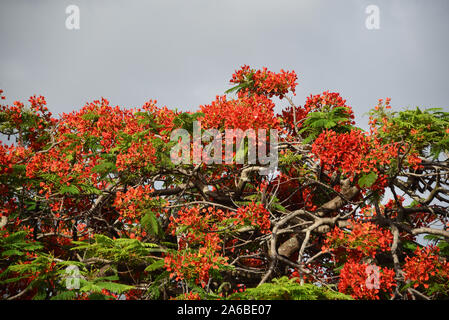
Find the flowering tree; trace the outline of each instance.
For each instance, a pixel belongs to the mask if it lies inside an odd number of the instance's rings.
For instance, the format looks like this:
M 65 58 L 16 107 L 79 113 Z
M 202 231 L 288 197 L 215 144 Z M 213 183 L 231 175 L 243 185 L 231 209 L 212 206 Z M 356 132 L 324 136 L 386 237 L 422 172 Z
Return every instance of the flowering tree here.
M 439 109 L 391 111 L 390 99 L 380 100 L 370 114 L 369 132 L 356 127 L 352 109 L 338 93 L 326 92 L 308 97 L 302 107 L 292 101 L 297 83 L 297 73 L 282 70 L 278 73 L 243 66 L 233 74 L 230 81 L 235 86 L 195 112 L 181 112 L 159 107 L 152 99 L 136 110 L 114 107 L 104 98 L 88 103 L 82 109 L 54 118 L 47 108 L 44 96 L 32 96 L 27 105 L 18 101 L 0 107 L 0 132 L 14 143 L 0 143 L 0 298 L 7 299 L 256 299 L 274 298 L 309 299 L 436 299 L 449 297 L 448 227 L 449 181 L 449 114 Z M 279 134 L 277 169 L 269 174 L 259 175 L 264 163 L 173 163 L 170 153 L 178 141 L 171 138 L 173 130 L 182 129 L 190 135 L 194 130 L 194 121 L 220 135 L 227 130 L 277 130 Z M 279 116 L 274 113 L 274 95 L 287 105 Z M 195 142 L 189 139 L 187 151 L 191 160 L 195 155 Z M 243 138 L 243 150 L 249 150 L 250 140 Z M 237 147 L 232 154 L 234 161 L 239 152 Z M 226 156 L 214 150 L 214 157 Z M 204 140 L 199 147 L 208 147 Z

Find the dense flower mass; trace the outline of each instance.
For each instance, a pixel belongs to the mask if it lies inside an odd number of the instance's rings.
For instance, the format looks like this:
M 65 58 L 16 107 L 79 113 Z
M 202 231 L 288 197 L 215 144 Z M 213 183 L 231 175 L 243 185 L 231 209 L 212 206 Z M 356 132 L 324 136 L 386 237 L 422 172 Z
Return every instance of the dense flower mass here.
M 337 170 L 346 173 L 352 173 L 358 171 L 365 167 L 362 166 L 362 161 L 365 155 L 369 153 L 368 137 L 361 131 L 355 130 L 348 133 L 339 134 L 331 130 L 329 131 L 325 131 L 313 142 L 312 151 L 319 158 L 324 169 L 332 172 Z
M 369 266 L 368 264 L 352 261 L 345 263 L 340 273 L 340 281 L 337 288 L 342 292 L 346 293 L 357 299 L 380 300 L 380 295 L 384 295 L 384 298 L 390 298 L 393 289 L 396 285 L 395 279 L 395 271 L 388 268 L 381 268 L 380 272 L 376 276 L 375 280 L 370 280 Z
M 266 210 L 262 204 L 251 203 L 249 206 L 239 208 L 234 217 L 233 215 L 235 225 L 239 225 L 248 224 L 260 228 L 262 233 L 268 233 L 270 230 L 270 213 Z
M 358 174 L 371 173 L 375 174 L 376 180 L 372 182 L 373 187 L 378 189 L 387 186 L 387 181 L 385 173 L 397 162 L 397 154 L 406 153 L 406 147 L 397 143 L 392 143 L 384 144 L 376 137 L 359 130 L 353 130 L 347 133 L 337 133 L 332 130 L 326 130 L 321 133 L 314 142 L 312 146 L 312 152 L 320 162 L 321 166 L 326 170 L 330 172 L 339 172 L 352 178 Z M 406 157 L 404 163 L 414 169 L 418 168 L 421 160 L 416 153 L 409 153 Z
M 131 222 L 139 216 L 149 207 L 149 203 L 152 199 L 151 194 L 153 190 L 150 186 L 146 185 L 147 186 L 139 186 L 136 188 L 131 187 L 125 192 L 117 191 L 116 198 L 114 204 L 119 211 L 121 217 L 126 218 Z
M 173 255 L 167 255 L 164 260 L 165 266 L 170 273 L 170 277 L 178 281 L 186 279 L 189 280 L 193 280 L 196 284 L 200 284 L 202 287 L 206 286 L 210 278 L 210 274 L 211 270 L 219 270 L 224 265 L 226 265 L 227 258 L 222 256 L 218 253 L 204 247 L 198 250 L 198 252 L 192 252 L 186 251 L 182 253 L 177 253 Z
M 354 120 L 354 114 L 352 109 L 340 95 L 339 93 L 335 92 L 324 91 L 322 94 L 310 95 L 306 100 L 304 106 L 289 106 L 282 111 L 282 116 L 287 130 L 291 133 L 295 132 L 294 128 L 300 129 L 304 127 L 304 121 L 312 114 L 316 112 L 330 112 L 338 108 L 342 108 L 344 117 L 338 120 L 338 125 L 351 125 L 355 124 Z
M 306 100 L 304 107 L 308 112 L 319 111 L 330 111 L 336 108 L 342 107 L 346 109 L 344 112 L 348 115 L 349 119 L 354 119 L 354 115 L 351 107 L 347 105 L 345 100 L 341 97 L 339 93 L 335 92 L 324 91 L 322 94 L 310 95 Z M 353 124 L 356 122 L 348 120 Z
M 0 298 L 11 299 L 250 299 L 254 297 L 300 299 L 447 299 L 449 295 L 448 194 L 449 113 L 436 109 L 412 109 L 393 111 L 390 99 L 380 99 L 371 111 L 368 132 L 356 127 L 353 110 L 339 93 L 326 91 L 308 96 L 301 107 L 293 101 L 298 78 L 294 71 L 255 69 L 245 65 L 232 74 L 230 90 L 192 111 L 185 112 L 157 106 L 157 100 L 149 100 L 140 108 L 131 109 L 113 105 L 105 98 L 95 100 L 72 112 L 53 116 L 44 97 L 35 94 L 25 103 L 15 100 L 11 105 L 3 104 L 4 92 L 0 90 L 0 152 Z M 195 134 L 215 131 L 216 137 L 225 134 L 228 128 L 238 132 L 276 129 L 278 158 L 274 172 L 263 163 L 234 163 L 234 159 L 252 146 L 249 137 L 232 155 L 232 162 L 207 162 L 212 153 L 197 162 L 174 163 L 171 152 L 195 157 Z M 79 287 L 67 280 L 68 270 L 75 273 Z M 257 147 L 271 147 L 272 139 L 257 142 Z M 276 106 L 273 97 L 281 98 L 284 105 Z M 201 132 L 196 132 L 195 121 L 201 122 Z M 184 135 L 171 138 L 177 128 Z M 184 137 L 187 143 L 178 148 Z M 210 142 L 202 139 L 203 148 Z
M 215 251 L 220 249 L 220 243 L 221 241 L 218 232 L 220 227 L 220 223 L 225 219 L 226 215 L 221 209 L 216 210 L 212 207 L 201 209 L 197 207 L 192 207 L 194 208 L 180 210 L 177 214 L 177 218 L 172 217 L 171 215 L 168 230 L 172 235 L 176 235 L 180 226 L 184 231 L 179 235 L 178 246 L 184 248 L 194 245 L 208 246 Z
M 359 260 L 365 257 L 370 257 L 374 258 L 376 253 L 389 250 L 392 242 L 392 235 L 389 229 L 385 230 L 370 222 L 356 221 L 350 221 L 349 231 L 345 231 L 337 227 L 333 231 L 328 234 L 326 239 L 324 242 L 323 250 L 330 250 L 335 252 L 338 260 L 342 258 Z
M 431 246 L 422 248 L 418 247 L 415 251 L 413 257 L 407 257 L 403 268 L 405 279 L 411 281 L 414 288 L 422 286 L 427 289 L 431 286 L 441 286 L 441 288 L 447 292 L 449 289 L 448 283 L 449 279 L 449 262 L 442 260 L 439 256 L 439 248 L 437 247 Z
M 230 83 L 241 85 L 241 90 L 238 91 L 239 96 L 245 96 L 249 94 L 263 95 L 268 97 L 277 96 L 282 99 L 288 92 L 295 93 L 295 89 L 297 85 L 296 81 L 298 78 L 294 71 L 287 71 L 281 70 L 280 73 L 275 73 L 264 68 L 256 70 L 244 65 L 232 75 Z
M 274 103 L 265 96 L 254 95 L 249 97 L 245 96 L 232 100 L 228 100 L 226 96 L 217 96 L 215 101 L 208 105 L 200 106 L 200 110 L 205 114 L 201 119 L 203 128 L 212 128 L 239 129 L 243 130 L 251 129 L 255 130 L 262 129 L 278 128 L 279 122 L 274 113 Z

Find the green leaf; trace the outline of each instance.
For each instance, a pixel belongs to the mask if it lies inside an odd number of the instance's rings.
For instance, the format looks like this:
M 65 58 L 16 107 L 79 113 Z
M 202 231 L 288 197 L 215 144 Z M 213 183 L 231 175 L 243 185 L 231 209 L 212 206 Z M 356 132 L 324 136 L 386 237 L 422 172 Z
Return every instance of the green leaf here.
M 96 242 L 100 244 L 108 245 L 109 246 L 113 246 L 114 244 L 114 240 L 104 235 L 100 234 L 96 234 L 95 237 Z
M 411 281 L 412 282 L 407 283 L 403 286 L 399 289 L 401 290 L 399 291 L 404 292 L 409 288 L 413 286 L 412 285 L 415 283 Z
M 310 126 L 314 128 L 329 128 L 330 121 L 326 119 L 319 119 L 310 123 Z
M 278 203 L 274 203 L 271 205 L 272 209 L 282 212 L 286 212 L 287 210 L 286 208 Z
M 101 117 L 99 115 L 93 112 L 88 112 L 90 113 L 87 113 L 81 116 L 84 120 L 97 120 Z
M 80 193 L 79 189 L 74 185 L 68 185 L 70 186 L 65 185 L 60 188 L 60 193 L 63 194 L 70 194 L 75 195 Z
M 164 264 L 164 260 L 161 259 L 156 261 L 145 268 L 145 271 L 149 272 L 157 270 L 163 268 L 165 263 Z
M 161 228 L 157 219 L 153 213 L 154 212 L 149 211 L 148 213 L 143 216 L 141 220 L 141 224 L 145 229 L 147 231 L 152 235 L 159 235 L 160 233 Z
M 245 289 L 245 291 L 232 294 L 228 299 L 249 300 L 353 300 L 353 298 L 342 293 L 334 291 L 324 286 L 318 286 L 311 284 L 300 285 L 295 278 L 289 279 L 286 277 L 282 277 L 278 279 L 273 279 L 271 283 L 265 283 L 254 288 Z
M 443 239 L 443 237 L 438 235 L 437 235 L 428 234 L 423 237 L 423 238 L 427 240 L 434 241 L 436 242 L 442 239 Z
M 95 285 L 103 289 L 105 289 L 115 293 L 122 293 L 135 288 L 132 286 L 122 284 L 113 282 L 99 282 L 95 283 Z
M 329 129 L 337 125 L 337 123 L 333 121 L 327 121 L 329 122 L 325 123 L 325 125 L 324 125 L 326 129 Z
M 50 300 L 73 300 L 76 296 L 76 292 L 74 291 L 64 291 L 50 298 Z
M 103 192 L 95 187 L 94 186 L 86 185 L 80 185 L 81 190 L 85 193 L 88 194 L 92 194 L 101 195 Z
M 89 300 L 106 300 L 106 296 L 100 293 L 95 292 L 89 295 Z
M 46 296 L 47 298 L 47 294 L 44 290 L 43 291 L 41 287 L 40 289 L 39 289 L 37 294 L 33 296 L 32 300 L 45 300 Z
M 99 164 L 92 168 L 92 172 L 99 173 L 105 173 L 113 171 L 117 170 L 116 169 L 116 167 L 114 163 L 105 161 Z
M 18 250 L 14 249 L 10 250 L 3 251 L 1 255 L 5 257 L 7 257 L 15 255 L 20 256 L 24 255 L 24 253 Z
M 26 210 L 28 211 L 32 211 L 36 209 L 37 203 L 36 201 L 25 201 L 26 205 L 27 205 Z
M 241 88 L 243 88 L 243 83 L 242 83 L 240 84 L 239 84 L 225 91 L 225 94 L 228 94 L 238 90 Z
M 361 188 L 368 188 L 372 186 L 375 182 L 377 180 L 378 176 L 375 172 L 371 172 L 363 175 L 359 178 L 358 183 Z
M 439 249 L 440 247 L 440 255 L 445 256 L 449 256 L 449 243 L 446 241 L 440 241 L 438 244 Z
M 415 251 L 417 247 L 418 246 L 414 243 L 410 241 L 403 241 L 402 245 L 404 249 L 410 250 L 411 251 Z

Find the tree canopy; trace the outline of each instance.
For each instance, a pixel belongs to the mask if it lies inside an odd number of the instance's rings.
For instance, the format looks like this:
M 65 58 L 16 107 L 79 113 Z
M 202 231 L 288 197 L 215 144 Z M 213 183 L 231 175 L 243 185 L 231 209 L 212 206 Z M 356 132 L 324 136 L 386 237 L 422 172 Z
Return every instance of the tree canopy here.
M 0 105 L 0 132 L 11 143 L 0 143 L 0 299 L 407 299 L 446 299 L 449 295 L 449 217 L 449 113 L 441 109 L 411 108 L 393 112 L 390 99 L 381 99 L 370 112 L 369 131 L 356 127 L 353 110 L 338 93 L 328 91 L 308 97 L 302 106 L 293 102 L 298 79 L 294 71 L 271 72 L 265 68 L 257 70 L 245 65 L 232 74 L 230 82 L 233 87 L 210 103 L 189 113 L 158 106 L 155 100 L 148 101 L 140 108 L 129 109 L 112 105 L 104 98 L 88 103 L 79 110 L 53 117 L 43 96 L 31 96 L 27 104 L 17 101 L 10 105 Z M 242 137 L 240 147 L 231 150 L 230 161 L 207 161 L 209 157 L 220 160 L 225 159 L 225 141 L 205 139 L 206 130 L 221 138 L 229 130 L 267 132 L 257 140 L 257 150 L 276 152 L 276 168 L 262 175 L 268 163 L 238 163 L 237 158 L 251 149 L 251 136 Z M 176 155 L 187 151 L 187 161 L 173 163 L 173 149 Z M 282 106 L 281 114 L 275 114 L 274 96 Z M 195 124 L 201 124 L 199 133 L 203 140 L 195 141 Z M 203 156 L 200 162 L 192 161 L 198 149 Z M 185 135 L 187 143 L 182 148 L 174 149 Z M 174 130 L 183 130 L 184 136 L 173 139 Z M 277 133 L 276 141 L 267 133 L 271 130 Z

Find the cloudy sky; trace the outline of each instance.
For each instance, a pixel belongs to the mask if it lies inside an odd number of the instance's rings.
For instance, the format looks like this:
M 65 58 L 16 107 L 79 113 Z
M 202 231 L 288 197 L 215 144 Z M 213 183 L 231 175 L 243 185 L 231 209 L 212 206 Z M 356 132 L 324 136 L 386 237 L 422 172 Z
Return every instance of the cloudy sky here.
M 449 65 L 447 59 L 449 48 L 449 0 L 371 0 L 310 0 L 306 1 L 282 0 L 91 0 L 81 1 L 1 0 L 0 5 L 0 86 L 5 92 L 9 103 L 15 100 L 26 100 L 32 93 L 46 96 L 50 110 L 56 114 L 81 108 L 85 103 L 103 96 L 109 99 L 113 105 L 136 107 L 151 99 L 157 99 L 159 104 L 184 110 L 195 110 L 199 105 L 208 103 L 229 88 L 228 82 L 235 69 L 244 64 L 259 67 L 265 66 L 274 71 L 294 69 L 300 78 L 294 102 L 303 104 L 307 96 L 327 90 L 340 92 L 354 109 L 358 119 L 366 124 L 368 118 L 363 116 L 380 98 L 391 97 L 395 109 L 409 106 L 440 107 L 449 111 Z M 380 30 L 368 30 L 365 25 L 368 14 L 364 12 L 368 5 L 377 5 L 380 11 Z M 80 30 L 66 29 L 66 7 L 73 4 L 80 8 Z

